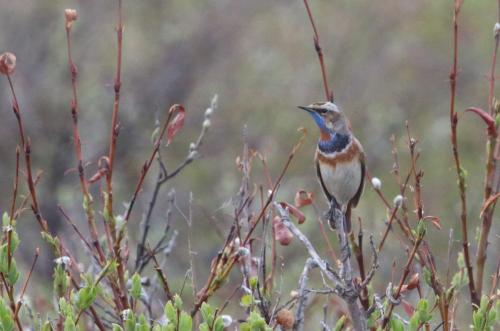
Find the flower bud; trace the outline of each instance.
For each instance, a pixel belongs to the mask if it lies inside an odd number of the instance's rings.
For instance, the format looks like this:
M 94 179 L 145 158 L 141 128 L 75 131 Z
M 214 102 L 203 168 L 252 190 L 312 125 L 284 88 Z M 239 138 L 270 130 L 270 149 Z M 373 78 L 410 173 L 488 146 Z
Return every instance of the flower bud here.
M 237 255 L 241 257 L 245 257 L 249 255 L 250 255 L 250 250 L 248 248 L 244 247 L 240 247 L 237 251 Z
M 207 129 L 211 126 L 211 122 L 210 119 L 207 118 L 203 123 L 203 128 Z
M 62 256 L 54 260 L 55 263 L 59 265 L 69 265 L 70 261 L 71 261 L 70 257 L 66 256 Z
M 207 108 L 205 112 L 205 118 L 210 118 L 211 114 L 212 116 L 213 110 L 212 108 L 211 108 Z
M 77 11 L 74 9 L 66 9 L 65 12 L 65 14 L 66 28 L 69 29 L 72 27 L 73 22 L 77 20 Z
M 221 316 L 221 317 L 223 324 L 224 327 L 227 328 L 233 323 L 233 320 L 231 316 L 226 314 L 222 315 Z
M 376 177 L 373 177 L 371 180 L 372 185 L 375 190 L 380 190 L 382 184 L 380 179 Z
M 398 195 L 394 198 L 393 202 L 396 208 L 397 206 L 397 208 L 401 207 L 402 204 L 404 199 L 402 195 Z
M 5 75 L 9 75 L 13 73 L 16 65 L 16 56 L 10 52 L 6 52 L 0 55 L 0 73 Z

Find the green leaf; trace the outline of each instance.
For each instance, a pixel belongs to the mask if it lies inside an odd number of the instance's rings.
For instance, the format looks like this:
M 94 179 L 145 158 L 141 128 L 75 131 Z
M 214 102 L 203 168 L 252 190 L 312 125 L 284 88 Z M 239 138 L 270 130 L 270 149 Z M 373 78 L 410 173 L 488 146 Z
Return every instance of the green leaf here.
M 135 273 L 132 277 L 131 281 L 132 285 L 131 283 L 130 295 L 136 300 L 140 298 L 142 287 L 141 282 L 141 278 L 139 274 L 137 273 Z
M 9 308 L 7 308 L 6 304 L 3 299 L 3 298 L 0 297 L 0 324 L 1 328 L 0 329 L 3 331 L 13 331 L 14 329 L 14 322 Z
M 168 301 L 165 306 L 164 312 L 166 317 L 171 324 L 177 325 L 177 314 L 175 309 L 171 301 Z
M 64 331 L 77 331 L 76 326 L 72 316 L 68 316 L 65 320 L 64 325 Z
M 335 326 L 334 330 L 337 331 L 341 331 L 344 326 L 346 319 L 347 318 L 346 315 L 343 315 L 337 322 L 335 325 Z
M 74 315 L 72 306 L 68 303 L 64 297 L 61 297 L 59 300 L 59 311 L 63 317 L 64 316 L 65 318 L 69 317 L 73 317 Z
M 417 331 L 420 325 L 420 317 L 418 312 L 415 312 L 411 318 L 409 322 L 409 326 L 408 331 Z
M 5 227 L 9 226 L 10 222 L 10 218 L 7 212 L 4 212 L 2 215 L 2 223 L 3 227 Z
M 241 297 L 240 304 L 244 307 L 248 307 L 252 304 L 253 300 L 253 296 L 250 294 L 246 294 Z
M 139 323 L 136 327 L 136 331 L 150 331 L 150 327 L 148 322 L 143 314 L 141 314 L 141 315 L 139 318 Z
M 249 284 L 251 289 L 255 289 L 257 287 L 258 283 L 258 277 L 251 277 L 249 280 Z
M 113 323 L 112 326 L 112 331 L 123 331 L 123 329 L 120 325 Z
M 52 331 L 52 327 L 49 321 L 46 321 L 43 325 L 41 329 L 41 331 Z
M 224 329 L 224 322 L 221 316 L 220 316 L 216 318 L 213 329 L 215 331 L 223 331 Z
M 394 331 L 404 331 L 404 324 L 399 320 L 394 318 L 392 319 L 391 320 L 391 330 Z
M 181 297 L 177 294 L 175 294 L 174 297 L 174 304 L 177 310 L 182 310 L 183 303 Z
M 11 285 L 12 286 L 16 284 L 16 283 L 19 278 L 19 272 L 18 272 L 16 263 L 14 259 L 12 259 L 11 262 L 10 267 L 7 273 L 7 280 L 10 286 Z
M 67 291 L 69 280 L 64 268 L 61 264 L 57 264 L 54 270 L 53 280 L 53 284 L 55 295 L 58 297 L 63 297 Z
M 178 329 L 180 331 L 191 331 L 192 329 L 192 319 L 190 315 L 185 312 L 181 312 L 179 320 L 179 324 Z
M 135 331 L 136 325 L 136 319 L 134 313 L 130 309 L 126 311 L 126 316 L 124 325 L 125 329 L 125 331 Z
M 95 300 L 98 293 L 98 287 L 92 284 L 88 285 L 87 285 L 79 290 L 76 296 L 76 300 L 75 304 L 78 310 L 82 311 L 88 308 Z
M 213 310 L 209 304 L 205 302 L 203 302 L 200 310 L 204 321 L 208 324 L 206 325 L 212 325 L 214 316 Z

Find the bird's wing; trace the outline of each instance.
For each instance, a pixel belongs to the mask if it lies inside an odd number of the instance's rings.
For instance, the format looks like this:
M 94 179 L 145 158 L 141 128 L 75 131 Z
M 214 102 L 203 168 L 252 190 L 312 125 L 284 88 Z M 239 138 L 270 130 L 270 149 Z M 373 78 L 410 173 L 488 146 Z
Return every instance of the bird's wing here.
M 361 151 L 360 155 L 361 173 L 361 179 L 359 187 L 356 193 L 349 203 L 353 208 L 356 207 L 359 201 L 363 191 L 364 186 L 365 172 L 366 174 L 365 164 L 365 160 L 363 151 Z
M 316 160 L 316 166 L 317 176 L 318 178 L 325 195 L 330 203 L 331 199 L 332 201 L 333 196 L 329 193 L 323 180 L 320 168 L 319 161 Z

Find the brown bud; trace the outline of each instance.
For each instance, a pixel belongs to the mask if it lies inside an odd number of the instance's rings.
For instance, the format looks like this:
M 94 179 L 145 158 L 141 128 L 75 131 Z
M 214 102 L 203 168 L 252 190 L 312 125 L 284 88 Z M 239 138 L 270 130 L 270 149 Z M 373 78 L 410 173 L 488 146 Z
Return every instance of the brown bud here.
M 415 288 L 419 285 L 419 273 L 416 273 L 412 275 L 407 285 L 409 290 L 411 290 Z
M 286 309 L 282 309 L 277 313 L 276 318 L 276 323 L 284 328 L 282 329 L 289 330 L 293 328 L 294 320 L 294 318 L 293 314 L 290 310 Z
M 273 224 L 274 234 L 275 240 L 279 242 L 281 245 L 285 246 L 289 245 L 293 238 L 293 234 L 291 232 L 281 220 L 280 216 L 276 216 L 273 220 Z
M 66 9 L 65 12 L 65 14 L 66 28 L 69 29 L 72 27 L 73 22 L 77 20 L 77 11 L 74 9 Z
M 9 75 L 13 73 L 16 65 L 16 56 L 10 52 L 6 52 L 0 55 L 0 73 L 5 75 Z

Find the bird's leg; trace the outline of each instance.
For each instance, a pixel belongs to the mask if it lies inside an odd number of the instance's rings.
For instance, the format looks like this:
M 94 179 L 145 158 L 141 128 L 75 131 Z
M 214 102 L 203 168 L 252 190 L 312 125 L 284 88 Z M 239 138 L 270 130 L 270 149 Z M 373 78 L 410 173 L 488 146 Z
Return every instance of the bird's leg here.
M 327 219 L 332 230 L 337 229 L 336 225 L 336 221 L 338 218 L 337 212 L 341 212 L 340 207 L 338 203 L 334 197 L 330 200 L 330 207 L 325 216 Z

